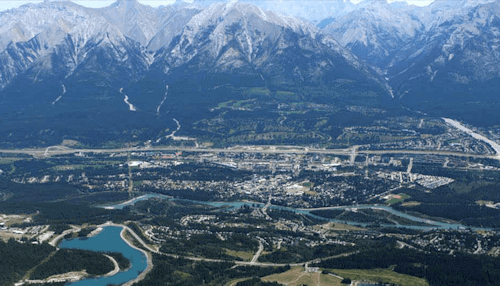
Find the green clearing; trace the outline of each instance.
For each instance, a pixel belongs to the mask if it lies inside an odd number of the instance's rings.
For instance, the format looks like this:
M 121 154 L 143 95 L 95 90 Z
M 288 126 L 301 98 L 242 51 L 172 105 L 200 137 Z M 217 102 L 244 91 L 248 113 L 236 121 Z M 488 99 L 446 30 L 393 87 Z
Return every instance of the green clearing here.
M 380 135 L 379 137 L 380 143 L 385 143 L 397 141 L 409 140 L 418 139 L 418 137 L 412 136 L 398 136 L 384 135 Z
M 303 182 L 302 185 L 303 186 L 307 188 L 312 188 L 314 185 L 314 183 L 310 182 Z
M 4 157 L 0 157 L 0 164 L 10 164 L 16 161 L 23 160 L 26 158 L 18 158 Z
M 231 100 L 229 101 L 219 103 L 217 107 L 215 109 L 227 108 L 229 106 L 235 101 Z
M 289 99 L 295 100 L 299 100 L 301 96 L 293 92 L 285 91 L 276 91 L 276 96 L 278 99 L 282 99 L 291 100 Z
M 53 170 L 56 171 L 77 170 L 81 170 L 86 168 L 93 167 L 93 165 L 83 165 L 75 164 L 73 165 L 60 165 L 52 167 Z
M 410 198 L 410 196 L 406 194 L 402 193 L 395 195 L 400 197 L 394 197 L 386 201 L 387 204 L 393 204 L 405 201 L 405 200 Z
M 362 228 L 346 224 L 329 222 L 329 223 L 324 224 L 316 227 L 318 227 L 322 228 L 326 230 L 337 231 L 363 231 L 367 229 L 363 228 Z
M 250 99 L 246 100 L 241 100 L 237 101 L 233 100 L 228 101 L 219 103 L 217 107 L 215 109 L 229 108 L 236 109 L 242 108 L 249 109 L 250 109 L 256 106 L 255 105 L 256 100 L 254 99 Z
M 234 257 L 238 257 L 242 259 L 244 260 L 242 261 L 251 261 L 251 258 L 252 260 L 254 254 L 252 252 L 238 251 L 231 250 L 227 249 L 225 249 L 227 254 Z
M 425 279 L 407 275 L 397 273 L 389 269 L 382 269 L 360 270 L 352 270 L 334 269 L 330 271 L 344 278 L 349 278 L 356 281 L 369 281 L 377 283 L 392 283 L 397 285 L 406 286 L 425 286 L 429 285 Z
M 335 286 L 340 285 L 346 285 L 341 283 L 342 280 L 334 276 L 327 274 L 328 275 L 321 274 L 320 277 L 320 285 L 331 285 Z
M 291 115 L 292 114 L 304 114 L 307 112 L 304 110 L 300 111 L 300 110 L 298 111 L 280 111 L 280 115 L 283 114 Z
M 390 205 L 393 204 L 403 201 L 400 199 L 391 199 L 385 202 Z
M 250 278 L 238 278 L 240 279 L 235 279 L 230 281 L 225 284 L 225 286 L 234 286 L 238 283 L 249 279 Z
M 70 162 L 66 161 L 67 164 L 58 164 L 50 168 L 55 171 L 77 170 L 81 170 L 87 168 L 94 168 L 99 169 L 118 164 L 123 163 L 123 161 L 113 160 L 95 160 L 88 164 L 71 164 Z
M 184 280 L 184 279 L 188 279 L 193 276 L 192 275 L 188 273 L 177 270 L 176 271 L 175 269 L 174 274 Z
M 411 140 L 417 138 L 413 136 L 399 136 L 383 135 L 376 133 L 363 134 L 351 133 L 344 133 L 336 139 L 343 142 L 349 142 L 358 144 L 377 143 L 385 143 L 406 140 Z
M 303 267 L 295 267 L 288 271 L 283 273 L 270 275 L 263 278 L 262 277 L 262 281 L 269 282 L 277 282 L 285 285 L 292 286 L 310 285 L 331 286 L 338 286 L 342 285 L 340 279 L 328 274 L 323 274 L 320 272 L 305 272 Z
M 489 182 L 478 180 L 474 180 L 476 181 L 464 182 L 458 182 L 456 181 L 450 184 L 449 187 L 454 190 L 457 194 L 463 194 L 471 192 L 474 189 L 484 187 L 491 185 L 491 183 Z
M 319 128 L 327 124 L 328 123 L 328 119 L 323 119 L 319 120 L 315 125 L 315 128 Z
M 249 88 L 244 90 L 244 94 L 248 96 L 268 96 L 271 94 L 270 90 L 264 87 L 255 87 L 253 88 Z
M 408 202 L 404 202 L 402 205 L 402 206 L 407 207 L 411 207 L 421 205 L 421 202 L 414 201 L 410 201 Z

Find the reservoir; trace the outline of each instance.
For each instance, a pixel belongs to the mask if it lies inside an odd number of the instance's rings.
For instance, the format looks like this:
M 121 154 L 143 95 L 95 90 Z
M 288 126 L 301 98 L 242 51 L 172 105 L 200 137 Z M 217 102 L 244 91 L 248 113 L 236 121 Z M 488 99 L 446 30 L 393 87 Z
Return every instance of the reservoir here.
M 118 252 L 123 254 L 123 256 L 130 260 L 131 267 L 125 271 L 109 277 L 100 277 L 83 280 L 68 284 L 72 286 L 80 286 L 89 285 L 96 286 L 117 285 L 127 282 L 134 279 L 147 268 L 147 257 L 140 251 L 131 247 L 121 238 L 120 234 L 123 228 L 114 226 L 107 226 L 97 235 L 89 238 L 79 239 L 63 240 L 59 246 L 60 248 L 88 250 L 98 252 Z

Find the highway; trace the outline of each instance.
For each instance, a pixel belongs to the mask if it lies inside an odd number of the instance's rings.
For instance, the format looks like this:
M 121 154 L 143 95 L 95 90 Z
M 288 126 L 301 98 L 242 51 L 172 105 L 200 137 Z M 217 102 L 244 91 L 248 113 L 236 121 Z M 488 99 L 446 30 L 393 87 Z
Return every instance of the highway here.
M 493 148 L 497 155 L 497 157 L 500 157 L 500 145 L 495 142 L 492 140 L 482 135 L 477 133 L 470 129 L 464 126 L 459 122 L 455 120 L 447 118 L 442 118 L 446 123 L 466 133 L 472 137 L 478 140 L 482 141 L 491 146 L 492 150 Z
M 319 149 L 296 146 L 292 147 L 274 146 L 241 146 L 226 148 L 207 148 L 185 147 L 168 146 L 162 147 L 138 147 L 126 148 L 104 149 L 75 149 L 64 146 L 51 146 L 46 148 L 28 149 L 0 149 L 0 153 L 9 154 L 26 154 L 37 157 L 45 157 L 53 155 L 58 155 L 78 153 L 94 153 L 98 154 L 132 152 L 151 152 L 174 151 L 190 152 L 211 153 L 244 153 L 279 154 L 323 154 L 343 156 L 347 156 L 352 157 L 363 154 L 373 155 L 396 154 L 423 155 L 432 155 L 479 158 L 500 159 L 499 155 L 482 155 L 458 152 L 433 150 L 357 150 L 358 146 L 354 146 L 347 149 Z

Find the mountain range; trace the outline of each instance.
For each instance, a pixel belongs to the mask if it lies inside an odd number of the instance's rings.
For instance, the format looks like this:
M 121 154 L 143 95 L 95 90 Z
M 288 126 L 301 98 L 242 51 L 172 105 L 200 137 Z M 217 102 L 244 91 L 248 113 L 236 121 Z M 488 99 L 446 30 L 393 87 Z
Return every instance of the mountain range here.
M 203 93 L 222 86 L 267 88 L 271 90 L 305 86 L 324 86 L 337 91 L 375 92 L 384 104 L 405 105 L 415 110 L 473 120 L 480 124 L 498 124 L 490 121 L 498 104 L 497 91 L 500 86 L 500 0 L 438 0 L 426 7 L 417 7 L 399 2 L 389 4 L 383 0 L 366 0 L 356 5 L 346 1 L 252 1 L 228 2 L 206 1 L 187 3 L 179 1 L 171 5 L 153 8 L 132 0 L 120 0 L 107 7 L 98 9 L 87 8 L 68 1 L 49 1 L 0 12 L 0 109 L 7 124 L 0 131 L 4 134 L 15 134 L 21 121 L 41 117 L 47 122 L 57 117 L 64 125 L 64 118 L 80 118 L 96 120 L 111 113 L 124 115 L 115 117 L 125 120 L 130 112 L 142 119 L 131 124 L 140 129 L 139 121 L 152 122 L 159 115 L 180 111 L 164 101 L 168 98 L 185 107 L 200 102 L 214 106 L 227 97 L 203 99 Z M 470 110 L 464 112 L 460 104 L 470 104 Z M 190 90 L 197 96 L 186 96 L 182 90 Z M 471 112 L 481 112 L 485 117 L 479 119 Z
M 383 74 L 394 91 L 394 95 L 402 102 L 422 110 L 429 110 L 435 113 L 446 111 L 449 116 L 471 119 L 483 110 L 493 116 L 493 110 L 485 106 L 484 102 L 498 106 L 497 90 L 499 86 L 500 64 L 498 34 L 500 15 L 499 11 L 500 1 L 486 0 L 467 0 L 447 1 L 436 1 L 427 7 L 414 7 L 401 3 L 388 4 L 384 1 L 365 1 L 363 6 L 355 11 L 339 17 L 321 30 L 330 35 L 360 59 Z M 476 115 L 464 115 L 463 104 L 474 104 L 471 108 Z M 483 126 L 485 120 L 479 118 L 475 123 Z

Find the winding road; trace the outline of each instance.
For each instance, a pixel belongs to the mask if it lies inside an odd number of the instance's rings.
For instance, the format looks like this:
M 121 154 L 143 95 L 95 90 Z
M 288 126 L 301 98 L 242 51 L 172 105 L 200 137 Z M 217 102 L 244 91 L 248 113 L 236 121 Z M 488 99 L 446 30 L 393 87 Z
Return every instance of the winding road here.
M 56 247 L 56 246 L 61 239 L 65 236 L 70 233 L 79 232 L 81 229 L 82 228 L 72 225 L 69 226 L 72 228 L 64 231 L 59 235 L 52 239 L 49 243 L 52 246 Z
M 116 274 L 120 271 L 120 268 L 117 261 L 112 257 L 108 255 L 104 254 L 114 265 L 114 269 L 108 273 L 103 276 L 112 276 Z
M 303 266 L 309 264 L 316 263 L 325 260 L 336 258 L 345 257 L 354 254 L 359 253 L 359 251 L 345 253 L 328 257 L 325 257 L 303 262 L 295 263 L 271 263 L 253 262 L 254 258 L 251 262 L 246 261 L 226 260 L 195 257 L 172 254 L 164 253 L 152 248 L 152 247 L 147 244 L 131 229 L 128 226 L 120 224 L 116 224 L 112 222 L 108 222 L 100 225 L 98 227 L 112 226 L 123 227 L 122 235 L 122 239 L 126 242 L 132 247 L 141 251 L 147 255 L 148 259 L 148 268 L 141 275 L 145 276 L 152 266 L 151 255 L 143 249 L 138 248 L 129 241 L 124 237 L 124 230 L 128 231 L 139 244 L 150 252 L 158 254 L 175 258 L 181 258 L 193 261 L 198 261 L 213 262 L 224 263 L 231 262 L 237 265 L 250 266 L 273 267 L 281 267 L 289 265 L 292 267 L 297 266 Z M 139 281 L 137 277 L 135 282 Z M 128 283 L 124 285 L 133 285 Z M 253 257 L 257 256 L 257 254 Z
M 258 238 L 259 244 L 259 248 L 255 255 L 253 257 L 251 261 L 252 264 L 256 264 L 258 260 L 258 259 L 263 251 L 264 250 L 264 246 L 263 242 L 261 238 Z
M 177 129 L 173 131 L 172 132 L 171 134 L 166 136 L 165 138 L 171 138 L 175 140 L 175 133 L 179 131 L 181 127 L 180 123 L 177 119 L 173 118 L 173 119 L 177 125 Z
M 470 129 L 464 126 L 459 122 L 455 120 L 447 118 L 442 118 L 446 123 L 466 133 L 476 139 L 484 142 L 490 146 L 496 152 L 496 156 L 500 161 L 500 145 L 498 144 L 494 141 L 482 135 L 477 133 Z

